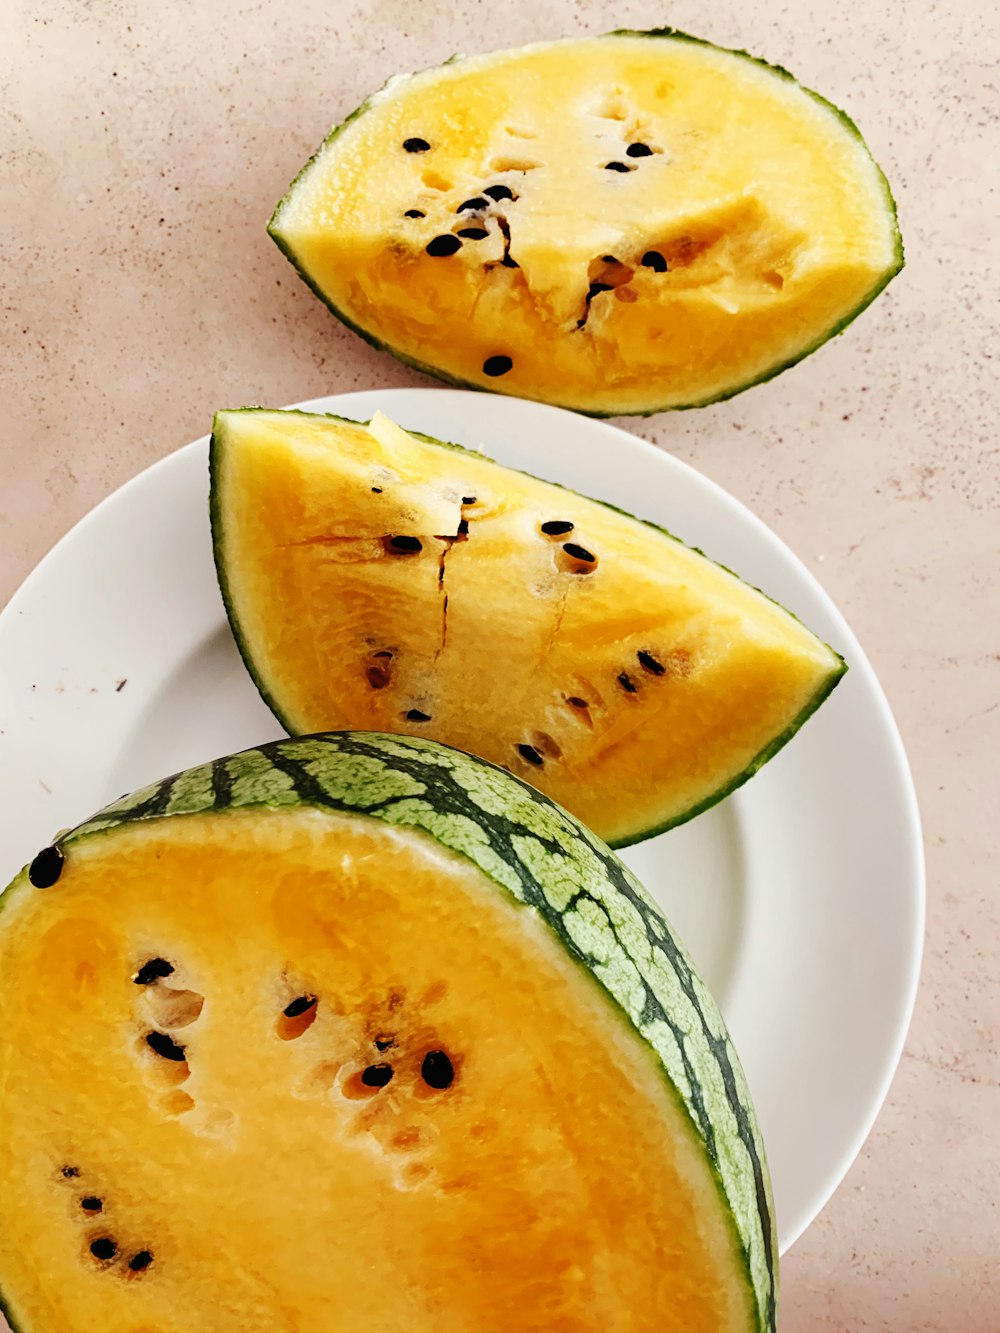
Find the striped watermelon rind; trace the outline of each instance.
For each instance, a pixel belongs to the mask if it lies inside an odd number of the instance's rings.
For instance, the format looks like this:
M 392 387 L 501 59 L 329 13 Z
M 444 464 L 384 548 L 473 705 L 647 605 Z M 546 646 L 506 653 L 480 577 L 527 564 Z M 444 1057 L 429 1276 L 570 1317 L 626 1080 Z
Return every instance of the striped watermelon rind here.
M 421 832 L 468 860 L 517 901 L 536 912 L 624 1015 L 655 1057 L 708 1158 L 719 1192 L 735 1227 L 753 1297 L 758 1333 L 774 1333 L 776 1325 L 777 1242 L 769 1174 L 746 1080 L 717 1006 L 659 909 L 629 870 L 599 838 L 553 801 L 513 775 L 485 761 L 429 740 L 376 733 L 330 732 L 309 737 L 280 740 L 182 772 L 120 799 L 57 840 L 64 855 L 81 841 L 130 823 L 213 811 L 304 806 L 368 817 Z M 29 885 L 26 869 L 0 902 Z

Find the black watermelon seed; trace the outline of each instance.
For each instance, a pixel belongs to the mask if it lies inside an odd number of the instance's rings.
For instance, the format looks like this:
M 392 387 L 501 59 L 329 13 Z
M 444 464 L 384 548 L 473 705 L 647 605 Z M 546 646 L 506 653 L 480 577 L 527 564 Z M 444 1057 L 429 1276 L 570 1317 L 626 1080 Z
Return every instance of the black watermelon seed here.
M 418 709 L 413 708 L 407 711 L 405 715 L 406 719 L 412 722 L 417 722 L 419 723 L 431 721 L 431 716 Z
M 462 505 L 473 505 L 477 503 L 477 496 L 463 496 L 461 501 Z
M 74 1166 L 63 1166 L 61 1169 L 61 1173 L 64 1178 L 69 1179 L 78 1177 L 80 1173 L 79 1168 Z
M 417 218 L 417 219 L 425 217 L 425 213 L 418 209 L 409 209 L 405 211 L 404 216 L 408 218 Z
M 589 707 L 587 701 L 577 696 L 570 696 L 565 700 L 568 704 L 574 707 L 584 709 Z
M 511 189 L 505 185 L 499 184 L 487 188 L 482 192 L 494 201 L 498 201 L 506 199 L 514 201 L 515 197 Z
M 64 861 L 64 855 L 58 847 L 53 845 L 42 850 L 36 855 L 29 866 L 28 877 L 31 884 L 35 887 L 44 889 L 53 886 L 58 880 L 62 872 Z
M 371 488 L 371 492 L 377 494 L 381 494 L 383 489 L 384 488 L 373 486 Z
M 402 145 L 405 151 L 409 153 L 421 153 L 430 150 L 430 144 L 424 139 L 417 137 L 412 137 L 405 140 Z
M 377 1049 L 381 1052 L 391 1048 L 394 1044 L 394 1038 L 385 1036 L 375 1038 L 374 1043 Z
M 627 693 L 633 694 L 637 692 L 637 686 L 628 674 L 624 672 L 617 676 L 618 682 Z
M 99 1237 L 90 1244 L 90 1252 L 97 1260 L 108 1261 L 116 1256 L 118 1249 L 116 1242 L 111 1237 Z
M 602 256 L 602 262 L 616 264 L 619 262 L 615 256 L 610 254 L 605 254 L 607 255 Z
M 302 995 L 293 1000 L 284 1008 L 283 1013 L 285 1017 L 292 1018 L 297 1017 L 305 1013 L 314 1007 L 317 1003 L 317 997 L 313 995 Z
M 87 1196 L 81 1200 L 80 1206 L 84 1212 L 91 1214 L 96 1214 L 102 1212 L 103 1208 L 103 1202 L 98 1196 Z
M 544 762 L 543 758 L 536 748 L 528 744 L 517 744 L 517 749 L 522 758 L 534 766 L 542 766 Z
M 440 1090 L 448 1088 L 454 1080 L 454 1071 L 452 1063 L 445 1052 L 438 1050 L 427 1052 L 424 1058 L 421 1069 L 421 1076 L 426 1084 L 432 1088 Z
M 662 273 L 668 271 L 668 263 L 664 256 L 660 253 L 654 250 L 650 250 L 643 255 L 641 261 L 642 266 L 652 269 L 653 271 Z
M 391 1065 L 384 1063 L 369 1066 L 361 1072 L 361 1081 L 366 1086 L 380 1088 L 385 1086 L 393 1079 L 394 1071 Z
M 486 359 L 483 364 L 483 373 L 490 377 L 498 377 L 507 373 L 512 369 L 513 363 L 512 359 L 505 355 L 494 355 Z
M 466 211 L 478 211 L 489 207 L 489 199 L 481 197 L 474 197 L 466 200 L 458 206 L 455 213 L 460 213 Z
M 487 238 L 489 234 L 487 228 L 475 227 L 469 227 L 458 230 L 457 236 L 470 240 L 479 240 Z
M 562 548 L 567 554 L 576 559 L 588 563 L 596 563 L 596 557 L 589 551 L 575 543 L 565 543 Z
M 394 535 L 385 539 L 384 544 L 386 549 L 392 554 L 414 554 L 422 551 L 422 541 L 418 538 L 405 535 Z
M 604 169 L 610 171 L 624 173 L 631 170 L 628 165 L 620 161 L 612 161 L 605 164 Z
M 503 258 L 501 262 L 502 265 L 510 268 L 518 268 L 520 267 L 517 261 L 508 253 Z
M 463 517 L 459 522 L 457 529 L 457 536 L 466 536 L 469 531 L 469 521 Z
M 573 530 L 574 526 L 573 522 L 567 521 L 552 520 L 541 523 L 541 531 L 547 535 L 554 536 L 563 535 Z
M 174 1042 L 168 1034 L 154 1030 L 147 1033 L 145 1040 L 147 1044 L 155 1053 L 163 1058 L 173 1061 L 182 1061 L 185 1057 L 185 1048 Z
M 133 977 L 134 984 L 141 985 L 148 985 L 173 973 L 175 969 L 167 960 L 159 957 L 148 960 Z
M 151 1252 L 147 1250 L 142 1250 L 135 1253 L 129 1261 L 128 1266 L 132 1272 L 140 1272 L 145 1270 L 153 1263 L 153 1256 Z
M 637 657 L 640 664 L 645 670 L 657 676 L 662 676 L 666 671 L 666 667 L 649 653 L 644 650 L 638 652 Z
M 652 149 L 644 143 L 640 142 L 636 142 L 629 145 L 626 150 L 627 156 L 634 158 L 639 158 L 652 155 Z
M 462 242 L 456 235 L 443 234 L 434 238 L 426 245 L 425 250 L 427 254 L 433 257 L 447 257 L 456 253 L 462 247 Z

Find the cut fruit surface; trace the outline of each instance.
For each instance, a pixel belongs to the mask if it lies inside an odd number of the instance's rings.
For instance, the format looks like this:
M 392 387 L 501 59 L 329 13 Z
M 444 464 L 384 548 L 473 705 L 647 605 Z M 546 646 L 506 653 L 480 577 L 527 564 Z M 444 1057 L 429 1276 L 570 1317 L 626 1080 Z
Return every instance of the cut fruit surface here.
M 774 1333 L 776 1250 L 766 1164 L 743 1076 L 717 1009 L 657 908 L 609 849 L 542 795 L 486 763 L 424 740 L 341 734 L 277 742 L 183 773 L 121 800 L 41 853 L 0 898 L 0 1112 L 1 1294 L 12 1325 L 23 1333 L 274 1333 L 353 1333 L 370 1326 L 384 1333 L 586 1333 L 598 1326 L 636 1333 Z
M 635 841 L 693 816 L 742 783 L 785 742 L 834 687 L 845 666 L 836 654 L 776 603 L 659 528 L 557 486 L 506 468 L 468 451 L 410 435 L 379 414 L 369 426 L 326 416 L 254 409 L 218 413 L 212 440 L 212 522 L 217 568 L 233 631 L 261 693 L 289 731 L 299 734 L 334 728 L 364 728 L 429 736 L 492 760 L 544 790 L 616 846 Z
M 904 262 L 889 185 L 851 120 L 778 67 L 670 30 L 582 38 L 463 59 L 388 83 L 330 135 L 276 208 L 268 230 L 307 282 L 340 318 L 373 343 L 442 378 L 598 414 L 644 413 L 723 399 L 793 364 L 839 331 L 879 293 Z

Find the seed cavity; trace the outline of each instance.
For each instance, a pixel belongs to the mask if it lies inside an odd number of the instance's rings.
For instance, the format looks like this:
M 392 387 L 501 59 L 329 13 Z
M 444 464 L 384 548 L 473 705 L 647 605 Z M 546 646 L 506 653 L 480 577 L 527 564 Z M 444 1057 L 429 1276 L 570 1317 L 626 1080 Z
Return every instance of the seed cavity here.
M 555 554 L 554 564 L 562 572 L 578 576 L 589 575 L 595 572 L 598 566 L 597 556 L 576 542 L 565 542 Z
M 625 672 L 621 672 L 617 678 L 618 682 L 627 693 L 634 694 L 637 692 L 637 686 L 630 676 Z
M 610 171 L 622 173 L 626 173 L 632 170 L 626 163 L 619 161 L 612 161 L 604 164 L 604 169 Z
M 443 1090 L 451 1086 L 454 1079 L 454 1069 L 451 1061 L 447 1054 L 440 1050 L 433 1050 L 426 1053 L 422 1062 L 421 1071 L 421 1076 L 424 1082 L 430 1087 L 437 1090 Z
M 361 1081 L 366 1087 L 379 1088 L 387 1086 L 394 1076 L 393 1067 L 386 1062 L 367 1066 L 361 1073 Z
M 642 266 L 650 269 L 656 272 L 661 273 L 668 271 L 668 264 L 666 258 L 659 252 L 655 250 L 651 250 L 644 253 L 641 260 Z
M 478 227 L 469 227 L 458 230 L 457 236 L 470 240 L 481 240 L 488 237 L 489 233 L 486 228 Z
M 61 875 L 65 858 L 60 848 L 54 845 L 45 848 L 36 855 L 30 864 L 28 871 L 29 882 L 35 887 L 42 889 L 51 887 L 57 882 Z
M 647 144 L 640 142 L 632 142 L 626 149 L 627 156 L 634 158 L 641 158 L 651 156 L 653 151 Z
M 61 1175 L 67 1179 L 71 1179 L 79 1177 L 80 1171 L 78 1167 L 66 1165 L 61 1168 Z
M 160 1028 L 173 1029 L 189 1026 L 199 1018 L 204 1007 L 205 997 L 201 993 L 186 989 L 176 990 L 166 986 L 157 986 L 147 992 L 147 1000 L 152 1012 L 152 1018 Z
M 431 721 L 431 716 L 418 709 L 414 708 L 407 711 L 405 715 L 406 720 L 417 723 L 427 722 Z
M 516 197 L 510 188 L 502 184 L 487 187 L 483 192 L 486 196 L 495 201 L 508 200 L 514 201 Z
M 277 1021 L 276 1032 L 280 1040 L 289 1041 L 298 1039 L 311 1027 L 317 1016 L 318 1010 L 318 997 L 311 993 L 303 993 L 290 1001 L 283 1010 Z
M 508 355 L 494 355 L 487 358 L 482 365 L 483 373 L 490 377 L 498 377 L 506 374 L 512 369 L 513 361 Z
M 578 709 L 585 709 L 589 707 L 589 705 L 586 700 L 578 696 L 568 696 L 566 699 L 567 704 Z
M 425 217 L 425 213 L 421 210 L 413 208 L 405 211 L 404 216 L 408 218 L 417 218 L 417 219 Z
M 518 263 L 509 253 L 506 253 L 501 261 L 501 265 L 507 267 L 516 269 L 520 267 Z
M 383 538 L 383 548 L 388 554 L 397 555 L 411 555 L 419 553 L 422 549 L 422 543 L 420 539 L 412 536 L 404 535 L 390 535 Z
M 149 1268 L 153 1261 L 154 1255 L 148 1250 L 140 1250 L 131 1257 L 128 1263 L 128 1267 L 131 1272 L 142 1272 Z
M 368 666 L 365 673 L 369 686 L 375 690 L 380 690 L 386 687 L 390 682 L 391 677 L 390 672 L 387 667 L 377 663 Z
M 134 984 L 142 986 L 149 985 L 172 974 L 175 970 L 173 965 L 161 957 L 155 957 L 144 963 L 132 978 Z
M 642 668 L 646 671 L 656 676 L 662 676 L 666 671 L 666 666 L 645 650 L 642 650 L 637 653 L 637 658 Z
M 431 148 L 429 142 L 419 137 L 412 137 L 404 140 L 403 145 L 404 150 L 409 153 L 422 153 L 427 151 Z
M 145 1040 L 147 1045 L 158 1055 L 164 1059 L 171 1061 L 179 1062 L 185 1060 L 185 1047 L 177 1043 L 166 1033 L 155 1030 L 146 1033 Z
M 111 1237 L 99 1237 L 92 1241 L 89 1248 L 92 1256 L 102 1262 L 107 1262 L 115 1258 L 118 1252 L 118 1245 Z
M 488 208 L 490 202 L 487 198 L 481 197 L 473 197 L 462 202 L 456 209 L 456 213 L 461 213 L 467 211 L 480 211 Z
M 371 487 L 371 492 L 374 494 L 379 494 L 383 493 L 383 488 L 375 486 Z
M 539 767 L 543 766 L 544 762 L 543 756 L 539 752 L 534 746 L 526 743 L 519 743 L 516 747 L 517 751 L 525 761 L 534 766 Z
M 541 524 L 540 529 L 544 534 L 551 536 L 557 536 L 564 535 L 570 532 L 574 529 L 574 523 L 570 521 L 550 520 Z
M 374 1043 L 377 1048 L 381 1053 L 393 1047 L 395 1043 L 394 1037 L 382 1035 L 375 1038 Z
M 98 1214 L 103 1211 L 103 1200 L 96 1196 L 86 1196 L 81 1200 L 80 1205 L 81 1209 L 86 1213 L 90 1215 Z
M 433 257 L 449 257 L 462 248 L 462 242 L 459 237 L 451 234 L 443 234 L 434 238 L 426 245 L 425 250 L 427 254 Z
M 462 506 L 469 506 L 477 504 L 477 496 L 464 496 L 461 500 Z

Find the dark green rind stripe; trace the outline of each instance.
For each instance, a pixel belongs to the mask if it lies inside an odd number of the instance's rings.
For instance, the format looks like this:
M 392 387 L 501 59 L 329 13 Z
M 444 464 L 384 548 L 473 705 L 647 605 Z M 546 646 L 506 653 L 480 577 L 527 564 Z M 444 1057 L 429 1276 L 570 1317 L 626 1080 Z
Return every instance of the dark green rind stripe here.
M 120 826 L 179 816 L 167 814 L 173 795 L 190 813 L 215 810 L 217 796 L 229 810 L 289 807 L 290 803 L 374 818 L 393 826 L 418 830 L 474 863 L 499 886 L 537 913 L 628 1019 L 654 1053 L 704 1150 L 732 1219 L 756 1305 L 755 1333 L 775 1333 L 776 1235 L 766 1162 L 744 1077 L 718 1009 L 658 908 L 619 859 L 590 831 L 534 788 L 491 764 L 428 740 L 379 734 L 341 732 L 275 742 L 214 763 L 208 784 L 201 769 L 177 776 L 109 807 L 58 840 L 69 862 L 75 843 Z M 25 871 L 9 892 L 32 892 Z
M 650 30 L 615 29 L 603 36 L 682 41 L 741 58 L 800 88 L 802 92 L 832 112 L 864 150 L 877 174 L 893 235 L 893 260 L 855 307 L 806 345 L 750 380 L 695 401 L 638 408 L 623 406 L 601 410 L 585 404 L 559 401 L 556 405 L 596 418 L 623 416 L 649 417 L 665 411 L 694 410 L 726 401 L 791 369 L 841 333 L 861 315 L 904 267 L 905 258 L 896 202 L 887 178 L 872 156 L 856 123 L 847 113 L 819 93 L 798 82 L 788 70 L 741 49 L 720 46 L 677 29 L 667 27 Z M 394 77 L 356 108 L 341 124 L 333 128 L 295 177 L 274 210 L 267 226 L 267 233 L 290 262 L 301 279 L 339 321 L 374 348 L 387 353 L 414 370 L 451 385 L 479 392 L 509 395 L 503 384 L 486 385 L 461 378 L 400 350 L 359 325 L 331 299 L 300 260 L 291 241 L 280 231 L 281 215 L 302 182 L 344 130 L 371 107 L 387 98 L 396 85 L 404 85 L 413 75 Z M 466 59 L 453 56 L 443 67 Z M 555 402 L 550 398 L 537 397 L 536 401 Z M 528 394 L 510 395 L 532 398 Z
M 10 1333 L 29 1333 L 16 1319 L 13 1312 L 5 1299 L 3 1291 L 0 1289 L 0 1313 L 6 1320 L 10 1329 Z
M 226 444 L 226 419 L 234 415 L 296 415 L 310 420 L 331 421 L 364 428 L 369 424 L 331 414 L 305 412 L 299 409 L 273 409 L 250 407 L 217 412 L 210 441 L 210 469 L 211 487 L 210 510 L 214 560 L 225 609 L 240 654 L 264 702 L 285 730 L 294 735 L 295 724 L 258 668 L 249 642 L 244 634 L 232 595 L 227 569 L 227 538 L 223 499 Z M 691 807 L 629 835 L 611 841 L 610 846 L 621 849 L 677 827 L 718 804 L 752 777 L 793 738 L 832 692 L 848 669 L 843 657 L 828 644 L 823 644 L 832 656 L 831 670 L 797 715 L 730 780 Z M 689 545 L 660 524 L 636 516 L 608 502 L 581 495 L 558 483 L 547 481 L 521 469 L 508 469 L 598 504 L 690 549 L 751 588 L 736 572 L 707 556 L 702 549 Z M 426 444 L 465 454 L 502 469 L 503 465 L 482 453 L 414 431 L 408 432 Z M 799 623 L 803 621 L 762 590 L 753 589 Z
M 209 512 L 212 537 L 213 556 L 220 592 L 237 648 L 248 672 L 264 702 L 288 733 L 293 730 L 257 669 L 253 656 L 242 633 L 234 605 L 225 562 L 225 527 L 221 503 L 221 456 L 219 436 L 219 416 L 217 413 L 213 426 L 209 449 L 209 465 L 210 481 Z

